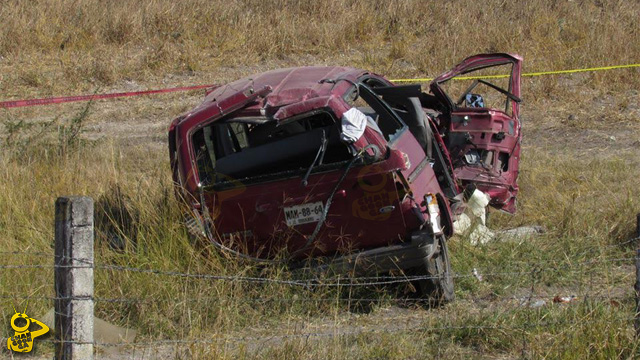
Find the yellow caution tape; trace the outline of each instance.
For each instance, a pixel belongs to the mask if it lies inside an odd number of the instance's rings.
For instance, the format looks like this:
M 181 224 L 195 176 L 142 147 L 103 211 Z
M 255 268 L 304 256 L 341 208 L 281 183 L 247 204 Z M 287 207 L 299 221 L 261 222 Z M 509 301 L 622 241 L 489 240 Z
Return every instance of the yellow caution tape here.
M 562 74 L 568 74 L 582 72 L 586 72 L 607 70 L 640 67 L 640 64 L 630 64 L 626 65 L 619 65 L 599 67 L 566 70 L 548 71 L 525 73 L 521 74 L 522 77 L 529 77 Z M 507 78 L 511 76 L 506 74 L 504 75 L 469 76 L 461 76 L 453 78 L 453 80 L 465 80 L 486 79 Z M 391 79 L 392 82 L 427 82 L 433 80 L 433 78 L 416 78 L 412 79 Z

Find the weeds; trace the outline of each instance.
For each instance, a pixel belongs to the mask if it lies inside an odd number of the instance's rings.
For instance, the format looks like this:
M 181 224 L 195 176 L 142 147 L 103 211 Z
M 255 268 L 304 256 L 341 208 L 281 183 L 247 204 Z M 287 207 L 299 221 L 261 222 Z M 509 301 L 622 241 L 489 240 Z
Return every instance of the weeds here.
M 48 158 L 50 153 L 55 155 L 59 159 L 64 159 L 68 157 L 69 153 L 77 150 L 86 143 L 81 137 L 85 127 L 93 102 L 88 102 L 80 112 L 67 119 L 62 119 L 62 117 L 57 117 L 48 121 L 32 121 L 18 120 L 8 117 L 2 123 L 5 133 L 2 145 L 8 150 L 7 155 L 15 155 L 22 159 L 43 156 Z
M 86 104 L 86 105 L 82 111 L 64 123 L 58 125 L 58 153 L 60 157 L 65 157 L 69 151 L 73 151 L 81 144 L 82 140 L 80 136 L 83 131 L 84 126 L 92 105 L 91 101 Z

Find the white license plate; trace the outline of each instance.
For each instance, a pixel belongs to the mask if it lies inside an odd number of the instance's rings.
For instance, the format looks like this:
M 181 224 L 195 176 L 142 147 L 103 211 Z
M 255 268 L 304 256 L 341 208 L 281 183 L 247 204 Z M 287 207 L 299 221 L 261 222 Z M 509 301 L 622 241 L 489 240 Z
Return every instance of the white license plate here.
M 308 223 L 317 222 L 320 220 L 324 209 L 322 201 L 312 203 L 297 205 L 290 207 L 285 207 L 284 210 L 286 222 L 288 226 L 294 226 Z

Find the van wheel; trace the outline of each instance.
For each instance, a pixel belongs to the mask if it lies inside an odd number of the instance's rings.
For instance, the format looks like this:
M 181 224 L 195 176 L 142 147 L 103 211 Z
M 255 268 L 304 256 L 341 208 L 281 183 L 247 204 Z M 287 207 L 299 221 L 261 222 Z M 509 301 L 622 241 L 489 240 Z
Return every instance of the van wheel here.
M 438 249 L 435 255 L 429 260 L 425 261 L 425 269 L 426 275 L 433 277 L 433 278 L 418 281 L 421 294 L 426 300 L 428 299 L 430 304 L 437 305 L 442 305 L 455 299 L 453 275 L 451 268 L 448 252 L 447 242 L 444 235 L 438 237 Z

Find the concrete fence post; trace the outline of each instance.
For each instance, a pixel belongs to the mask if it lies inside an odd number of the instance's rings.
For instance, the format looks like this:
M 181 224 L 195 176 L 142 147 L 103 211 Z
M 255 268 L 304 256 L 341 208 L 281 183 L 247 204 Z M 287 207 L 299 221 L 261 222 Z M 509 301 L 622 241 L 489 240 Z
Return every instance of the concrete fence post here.
M 94 231 L 93 227 L 94 211 L 94 201 L 89 197 L 72 197 L 59 197 L 55 204 L 55 260 L 54 283 L 56 295 L 55 306 L 55 328 L 56 346 L 55 359 L 62 360 L 93 359 L 94 281 L 93 267 L 94 257 Z
M 635 311 L 635 317 L 634 326 L 636 333 L 636 338 L 640 338 L 640 249 L 637 249 L 636 252 L 635 262 L 636 274 L 636 281 L 634 286 L 635 294 L 635 304 L 636 302 Z
M 636 281 L 634 286 L 636 307 L 635 308 L 635 318 L 634 325 L 636 333 L 636 338 L 640 338 L 640 247 L 636 251 L 635 263 L 636 273 Z M 637 214 L 637 228 L 636 234 L 639 239 L 640 237 L 640 214 Z

